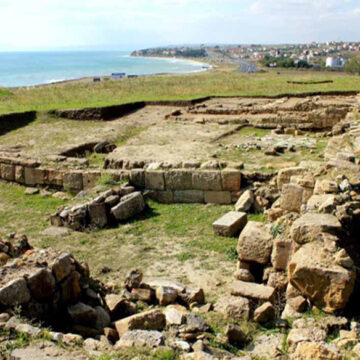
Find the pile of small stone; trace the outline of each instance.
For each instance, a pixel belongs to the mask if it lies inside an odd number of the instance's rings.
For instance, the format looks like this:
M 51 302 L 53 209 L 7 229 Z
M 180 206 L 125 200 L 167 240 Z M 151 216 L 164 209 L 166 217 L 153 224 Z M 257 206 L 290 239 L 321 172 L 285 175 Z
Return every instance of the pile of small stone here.
M 142 212 L 146 206 L 145 200 L 141 192 L 136 192 L 134 187 L 130 186 L 124 186 L 115 188 L 102 193 L 97 197 L 88 203 L 71 207 L 65 206 L 61 206 L 57 211 L 50 219 L 52 225 L 61 227 L 64 226 L 78 231 L 82 231 L 87 228 L 103 228 L 112 224 L 127 220 Z
M 110 317 L 105 307 L 103 298 L 105 294 L 103 286 L 90 278 L 89 269 L 87 264 L 79 262 L 70 254 L 57 252 L 51 249 L 47 250 L 29 249 L 19 257 L 9 259 L 0 269 L 1 278 L 0 283 L 0 311 L 6 311 L 11 314 L 19 306 L 22 315 L 29 319 L 40 321 L 56 329 L 75 332 L 85 336 L 101 334 L 104 327 L 110 323 Z M 26 238 L 22 237 L 22 242 L 29 248 Z

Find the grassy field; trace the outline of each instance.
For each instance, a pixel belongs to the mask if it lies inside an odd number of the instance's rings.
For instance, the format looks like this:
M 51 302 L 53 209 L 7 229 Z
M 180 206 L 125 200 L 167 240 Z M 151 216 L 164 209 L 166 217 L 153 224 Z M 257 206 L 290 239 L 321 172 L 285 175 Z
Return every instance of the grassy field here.
M 236 266 L 236 238 L 225 238 L 213 235 L 212 222 L 230 210 L 231 206 L 184 204 L 164 205 L 148 200 L 149 208 L 145 213 L 126 224 L 121 224 L 114 228 L 91 232 L 74 232 L 62 238 L 46 235 L 42 232 L 49 227 L 49 217 L 61 205 L 67 201 L 36 195 L 26 196 L 24 187 L 0 181 L 0 237 L 5 237 L 12 232 L 28 235 L 32 246 L 49 247 L 71 252 L 82 260 L 87 261 L 93 274 L 105 282 L 110 281 L 120 285 L 127 272 L 133 268 L 139 267 L 148 275 L 169 277 L 187 283 L 199 283 L 212 288 L 206 292 L 212 296 L 217 290 L 215 284 L 229 279 Z M 265 221 L 264 215 L 250 215 L 250 220 Z M 110 273 L 105 275 L 100 271 L 105 267 L 111 269 Z M 73 204 L 81 203 L 80 199 L 74 199 Z
M 206 73 L 186 75 L 170 75 L 143 77 L 98 83 L 85 82 L 61 84 L 54 86 L 47 86 L 35 88 L 23 88 L 11 89 L 12 95 L 7 91 L 0 90 L 0 113 L 30 110 L 47 110 L 59 108 L 73 108 L 91 106 L 102 106 L 142 100 L 154 100 L 189 99 L 211 95 L 234 96 L 257 96 L 261 95 L 266 96 L 290 93 L 318 92 L 323 91 L 360 91 L 360 84 L 359 77 L 344 74 L 332 73 L 286 72 L 279 74 L 275 72 L 252 74 L 244 74 L 229 72 L 214 71 Z M 310 81 L 333 80 L 333 83 L 321 84 L 301 85 L 287 84 L 288 80 L 295 81 Z

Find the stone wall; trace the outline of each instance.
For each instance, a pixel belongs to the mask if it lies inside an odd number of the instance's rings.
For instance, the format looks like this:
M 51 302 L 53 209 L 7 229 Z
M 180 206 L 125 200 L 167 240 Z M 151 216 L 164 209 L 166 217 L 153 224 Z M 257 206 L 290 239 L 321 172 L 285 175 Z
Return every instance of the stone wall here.
M 160 202 L 167 203 L 205 203 L 228 204 L 236 202 L 243 178 L 243 185 L 253 181 L 267 180 L 270 175 L 265 177 L 258 173 L 250 174 L 233 169 L 213 170 L 180 169 L 160 170 L 139 169 L 123 170 L 84 170 L 58 169 L 41 166 L 40 162 L 34 159 L 7 156 L 1 155 L 0 160 L 0 178 L 4 180 L 14 182 L 28 186 L 48 186 L 54 188 L 65 188 L 77 192 L 94 187 L 102 174 L 110 174 L 116 181 L 125 180 L 139 190 L 149 190 L 152 197 Z

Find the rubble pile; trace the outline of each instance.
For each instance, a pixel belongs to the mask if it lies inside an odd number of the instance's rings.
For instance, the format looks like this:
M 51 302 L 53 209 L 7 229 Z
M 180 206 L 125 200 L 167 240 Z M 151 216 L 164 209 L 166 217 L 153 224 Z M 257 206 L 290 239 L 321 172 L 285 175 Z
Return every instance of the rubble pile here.
M 103 228 L 112 224 L 127 220 L 142 212 L 145 209 L 146 205 L 143 195 L 139 192 L 135 191 L 135 188 L 131 186 L 124 186 L 115 188 L 102 193 L 97 197 L 88 203 L 71 207 L 65 206 L 61 206 L 54 215 L 51 216 L 50 221 L 52 225 L 60 227 L 64 226 L 78 231 L 82 231 L 87 228 Z

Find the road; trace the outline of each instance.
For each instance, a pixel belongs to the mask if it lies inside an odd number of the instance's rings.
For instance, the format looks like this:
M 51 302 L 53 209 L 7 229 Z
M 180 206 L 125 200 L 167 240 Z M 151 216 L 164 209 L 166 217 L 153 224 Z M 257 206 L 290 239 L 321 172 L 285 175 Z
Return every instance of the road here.
M 257 70 L 257 68 L 255 64 L 253 63 L 241 61 L 239 61 L 239 70 L 238 68 L 237 72 L 242 73 L 255 73 Z

